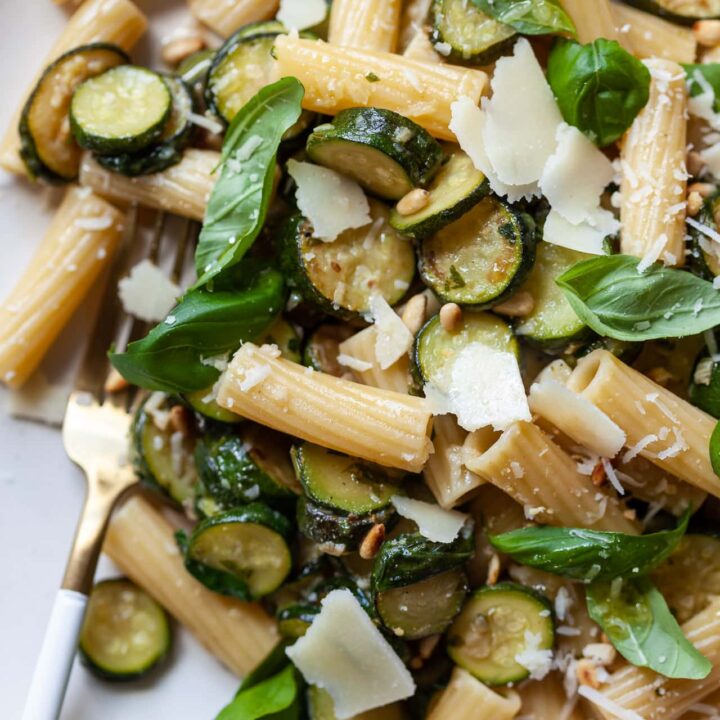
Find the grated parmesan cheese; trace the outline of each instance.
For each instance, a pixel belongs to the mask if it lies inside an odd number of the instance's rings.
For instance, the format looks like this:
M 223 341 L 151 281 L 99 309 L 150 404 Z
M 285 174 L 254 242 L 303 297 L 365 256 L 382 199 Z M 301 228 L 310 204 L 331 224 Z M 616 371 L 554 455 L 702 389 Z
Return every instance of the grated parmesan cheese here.
M 126 312 L 142 320 L 149 322 L 155 322 L 163 319 L 175 304 L 180 292 L 180 288 L 168 278 L 166 274 L 149 260 L 145 259 L 133 267 L 128 277 L 121 279 L 118 285 L 119 297 Z
M 370 307 L 376 333 L 374 350 L 376 359 L 381 369 L 385 370 L 390 367 L 409 351 L 414 341 L 414 336 L 381 294 L 376 294 L 371 297 Z
M 602 458 L 602 463 L 606 476 L 610 483 L 619 495 L 625 495 L 625 490 L 620 481 L 612 465 L 607 458 Z
M 415 522 L 421 535 L 434 542 L 449 543 L 456 538 L 468 517 L 466 514 L 451 510 L 444 510 L 440 506 L 401 496 L 393 496 L 391 500 L 399 515 Z
M 346 354 L 340 353 L 337 357 L 338 363 L 353 370 L 360 372 L 364 372 L 369 370 L 373 367 L 372 363 L 356 358 Z
M 525 629 L 524 637 L 526 645 L 525 649 L 515 656 L 515 661 L 530 672 L 530 678 L 534 680 L 541 680 L 549 673 L 552 667 L 553 653 L 551 649 L 540 649 L 541 636 L 540 633 L 533 633 Z
M 243 379 L 238 382 L 239 389 L 243 392 L 246 392 L 259 385 L 270 375 L 271 371 L 270 366 L 265 364 L 266 365 L 255 365 L 247 370 Z
M 327 13 L 328 6 L 326 0 L 281 0 L 279 9 L 276 16 L 278 20 L 284 24 L 288 29 L 304 30 L 320 24 L 325 20 Z

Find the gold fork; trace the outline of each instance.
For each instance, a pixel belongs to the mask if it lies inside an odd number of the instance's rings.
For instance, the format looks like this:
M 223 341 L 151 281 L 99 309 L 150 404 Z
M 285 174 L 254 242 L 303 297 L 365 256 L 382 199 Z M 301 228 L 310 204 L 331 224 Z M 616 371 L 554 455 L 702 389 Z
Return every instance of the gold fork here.
M 56 720 L 60 714 L 87 602 L 110 514 L 120 498 L 137 486 L 137 478 L 127 457 L 130 410 L 136 395 L 133 387 L 117 393 L 105 392 L 105 385 L 108 375 L 107 351 L 113 341 L 120 350 L 124 346 L 119 337 L 123 328 L 127 330 L 128 320 L 118 299 L 117 284 L 127 267 L 137 240 L 137 207 L 129 210 L 125 240 L 108 276 L 103 296 L 85 356 L 66 410 L 62 435 L 67 455 L 86 473 L 87 493 L 62 583 L 55 600 L 23 714 L 23 720 Z M 181 276 L 188 243 L 196 226 L 188 221 L 176 249 L 172 274 L 175 281 Z M 147 257 L 157 262 L 166 218 L 164 213 L 158 213 Z M 128 340 L 142 333 L 143 323 L 130 321 Z

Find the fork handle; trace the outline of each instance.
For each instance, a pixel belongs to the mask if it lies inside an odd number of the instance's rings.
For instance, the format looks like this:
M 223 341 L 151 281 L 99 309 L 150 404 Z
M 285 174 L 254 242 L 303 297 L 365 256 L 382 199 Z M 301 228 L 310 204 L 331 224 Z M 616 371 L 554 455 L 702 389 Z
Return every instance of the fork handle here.
M 36 666 L 24 710 L 22 720 L 58 720 L 77 647 L 78 638 L 88 599 L 86 594 L 61 588 L 57 594 L 46 631 L 41 651 Z

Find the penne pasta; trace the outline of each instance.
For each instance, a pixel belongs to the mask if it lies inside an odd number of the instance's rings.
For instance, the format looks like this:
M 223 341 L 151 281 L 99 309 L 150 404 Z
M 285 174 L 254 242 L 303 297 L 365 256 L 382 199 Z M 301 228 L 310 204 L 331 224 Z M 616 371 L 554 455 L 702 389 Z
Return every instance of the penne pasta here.
M 621 252 L 641 258 L 648 266 L 660 258 L 666 265 L 681 266 L 685 263 L 685 208 L 687 177 L 685 160 L 687 139 L 687 93 L 685 71 L 676 63 L 668 60 L 653 59 L 645 61 L 652 77 L 649 102 L 639 113 L 623 139 L 621 153 L 623 176 L 621 187 L 621 219 L 622 225 Z
M 700 702 L 696 703 L 690 708 L 689 712 L 681 716 L 681 720 L 716 720 L 720 714 L 720 690 L 702 698 Z
M 441 57 L 435 50 L 431 42 L 427 33 L 424 29 L 420 29 L 408 44 L 403 53 L 404 58 L 422 62 L 438 64 L 442 63 Z
M 584 0 L 561 0 L 561 4 L 574 23 L 577 30 L 577 40 L 581 43 L 589 43 L 599 38 L 618 41 L 627 51 L 632 53 L 634 48 L 628 34 L 620 31 L 618 21 L 614 13 L 610 0 L 595 0 L 591 2 Z
M 260 605 L 236 600 L 209 590 L 191 576 L 185 568 L 174 538 L 175 529 L 151 503 L 141 496 L 135 495 L 124 503 L 111 518 L 103 550 L 128 577 L 154 597 L 170 614 L 191 631 L 200 642 L 229 669 L 241 677 L 253 670 L 273 648 L 278 639 L 276 624 Z
M 222 37 L 227 37 L 244 25 L 255 22 L 272 18 L 275 14 L 279 5 L 279 0 L 188 0 L 188 7 L 190 11 L 196 18 Z
M 49 348 L 110 262 L 122 236 L 124 215 L 113 206 L 88 191 L 74 187 L 68 190 L 40 246 L 25 272 L 0 308 L 0 381 L 12 387 L 20 387 L 37 367 Z
M 508 690 L 501 694 L 493 690 L 459 667 L 455 667 L 451 676 L 449 683 L 436 702 L 427 716 L 428 720 L 511 720 L 516 717 L 521 706 L 521 701 L 517 693 L 513 690 Z
M 482 71 L 441 64 L 422 63 L 389 53 L 332 46 L 321 41 L 282 35 L 275 42 L 278 76 L 295 76 L 305 87 L 303 106 L 308 109 L 327 114 L 335 114 L 350 107 L 373 106 L 392 110 L 404 115 L 438 137 L 451 140 L 455 137 L 448 127 L 451 117 L 451 105 L 458 97 L 467 96 L 478 103 L 487 85 L 487 75 Z M 367 76 L 376 76 L 380 80 L 369 82 Z
M 534 424 L 526 422 L 515 422 L 497 439 L 482 431 L 476 431 L 468 436 L 465 447 L 472 450 L 466 454 L 466 468 L 500 488 L 522 505 L 528 517 L 539 522 L 557 526 L 582 527 L 636 534 L 637 528 L 634 522 L 626 517 L 622 505 L 607 492 L 594 487 L 589 477 L 580 474 L 573 459 L 568 455 Z
M 181 162 L 164 171 L 135 178 L 129 178 L 104 169 L 87 153 L 83 158 L 80 170 L 80 184 L 111 200 L 123 203 L 136 203 L 149 207 L 163 210 L 202 222 L 210 193 L 215 183 L 213 172 L 219 163 L 220 153 L 208 150 L 187 149 Z
M 219 385 L 217 401 L 224 408 L 272 428 L 337 451 L 383 465 L 419 472 L 427 460 L 431 445 L 429 438 L 432 422 L 424 400 L 416 397 L 370 387 L 317 372 L 275 356 L 269 348 L 259 348 L 251 343 L 245 343 L 235 355 Z
M 394 52 L 397 44 L 402 4 L 401 0 L 333 0 L 330 15 L 328 42 L 332 44 L 370 50 Z
M 399 49 L 404 53 L 412 41 L 423 28 L 428 18 L 433 0 L 404 0 L 400 22 L 399 45 Z
M 147 19 L 131 0 L 87 0 L 77 10 L 68 22 L 43 64 L 42 69 L 65 52 L 78 46 L 94 42 L 106 42 L 115 44 L 127 51 L 132 49 L 147 27 Z M 21 175 L 26 175 L 25 165 L 19 155 L 20 143 L 18 125 L 24 104 L 40 76 L 38 72 L 24 97 L 21 105 L 14 114 L 0 144 L 0 167 L 10 172 Z
M 585 720 L 585 716 L 581 708 L 579 699 L 575 696 L 568 698 L 563 685 L 562 677 L 559 673 L 555 672 L 545 677 L 542 681 L 529 681 L 521 685 L 518 689 L 522 704 L 520 713 L 522 717 L 534 720 Z
M 568 381 L 568 387 L 591 401 L 627 433 L 628 450 L 622 457 L 623 464 L 639 454 L 667 472 L 711 494 L 720 495 L 720 480 L 713 471 L 709 456 L 709 440 L 716 423 L 712 418 L 627 365 L 607 351 L 597 350 L 581 360 Z

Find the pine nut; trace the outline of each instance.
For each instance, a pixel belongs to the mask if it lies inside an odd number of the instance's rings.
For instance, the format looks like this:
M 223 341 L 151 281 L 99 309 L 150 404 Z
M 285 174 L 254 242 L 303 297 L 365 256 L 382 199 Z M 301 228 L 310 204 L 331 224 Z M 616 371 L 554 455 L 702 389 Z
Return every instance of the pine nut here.
M 617 656 L 617 653 L 614 647 L 608 643 L 590 643 L 583 648 L 582 653 L 585 658 L 591 659 L 605 666 L 611 665 L 615 660 Z
M 169 412 L 169 423 L 173 430 L 180 433 L 185 438 L 189 437 L 191 433 L 191 423 L 188 409 L 181 405 L 174 405 Z
M 199 36 L 194 36 L 181 37 L 170 40 L 162 47 L 161 54 L 163 61 L 170 66 L 176 66 L 192 54 L 201 50 L 205 47 L 205 41 Z
M 421 293 L 412 297 L 406 304 L 401 317 L 403 322 L 408 328 L 413 335 L 417 334 L 423 325 L 425 321 L 427 305 L 427 297 Z
M 692 28 L 695 39 L 699 44 L 709 48 L 720 44 L 720 20 L 700 20 L 695 23 Z
M 396 206 L 397 212 L 404 217 L 418 212 L 426 207 L 429 203 L 429 192 L 420 188 L 416 188 L 407 193 L 404 197 L 400 199 Z
M 114 368 L 112 368 L 109 373 L 105 382 L 104 387 L 105 392 L 111 394 L 123 391 L 129 387 L 128 381 Z
M 360 557 L 367 560 L 373 559 L 377 554 L 385 539 L 385 527 L 383 523 L 373 525 L 373 526 L 368 532 L 360 545 L 359 552 Z
M 694 191 L 689 193 L 687 199 L 687 214 L 693 218 L 699 212 L 703 205 L 704 201 L 702 196 L 698 192 Z
M 462 320 L 462 309 L 455 303 L 445 303 L 440 310 L 440 321 L 442 328 L 448 332 L 454 332 Z
M 516 293 L 506 301 L 493 307 L 493 311 L 500 314 L 512 317 L 523 317 L 530 314 L 534 308 L 534 300 L 531 294 L 526 291 L 521 291 Z

